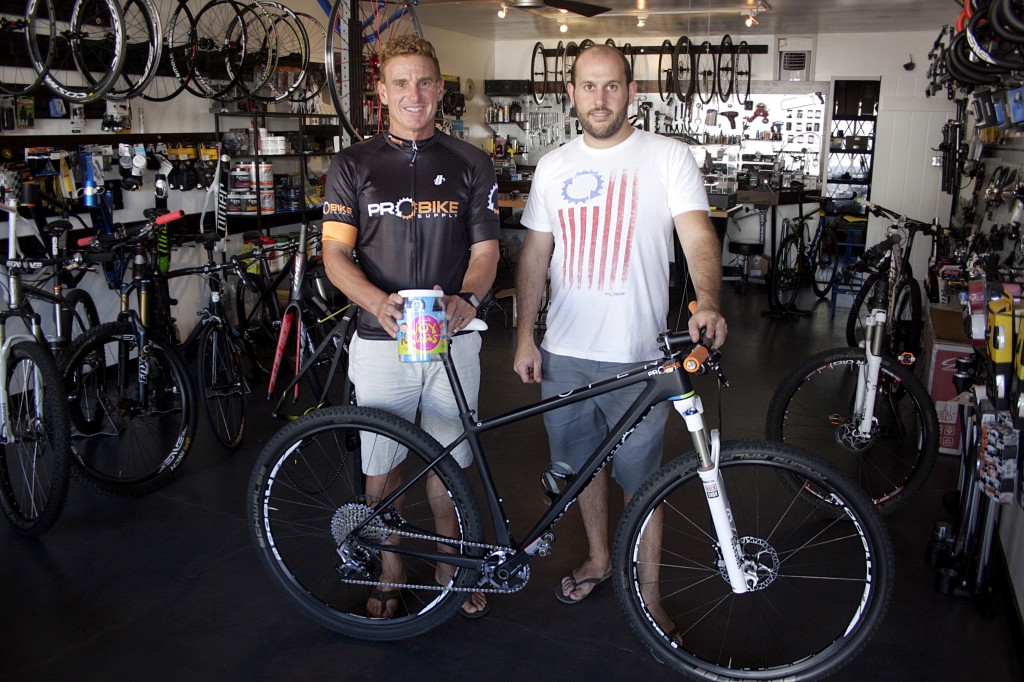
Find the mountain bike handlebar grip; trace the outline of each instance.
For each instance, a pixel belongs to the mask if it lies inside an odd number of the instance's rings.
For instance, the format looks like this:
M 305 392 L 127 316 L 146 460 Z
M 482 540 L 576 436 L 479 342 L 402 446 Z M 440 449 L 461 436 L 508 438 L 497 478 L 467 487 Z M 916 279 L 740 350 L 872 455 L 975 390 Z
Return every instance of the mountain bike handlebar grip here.
M 185 215 L 184 210 L 178 210 L 159 216 L 155 220 L 156 225 L 164 225 L 184 217 Z
M 78 247 L 83 248 L 88 247 L 95 240 L 95 236 L 88 236 L 77 239 L 76 243 Z
M 690 373 L 696 373 L 700 368 L 703 363 L 709 357 L 709 351 L 705 346 L 697 345 L 692 349 L 687 357 L 683 361 L 682 365 L 684 370 Z

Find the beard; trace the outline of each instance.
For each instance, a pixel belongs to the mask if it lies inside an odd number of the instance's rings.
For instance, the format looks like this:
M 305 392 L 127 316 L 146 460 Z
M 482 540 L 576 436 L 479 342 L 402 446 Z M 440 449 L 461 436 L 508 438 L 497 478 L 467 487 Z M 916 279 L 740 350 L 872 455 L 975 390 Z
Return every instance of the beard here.
M 584 117 L 578 119 L 585 132 L 597 139 L 606 139 L 614 136 L 622 127 L 626 118 L 626 110 L 624 107 L 621 111 L 615 112 L 609 109 L 589 110 Z M 590 120 L 590 116 L 595 111 L 609 111 L 614 115 L 602 124 L 596 124 Z

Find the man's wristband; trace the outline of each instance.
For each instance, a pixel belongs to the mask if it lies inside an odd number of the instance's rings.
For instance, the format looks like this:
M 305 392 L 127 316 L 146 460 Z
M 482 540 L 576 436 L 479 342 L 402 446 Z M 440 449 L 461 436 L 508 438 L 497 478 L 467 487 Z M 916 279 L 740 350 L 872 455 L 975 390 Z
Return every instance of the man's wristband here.
M 475 294 L 471 292 L 460 292 L 458 295 L 473 306 L 475 308 L 479 308 L 479 300 Z

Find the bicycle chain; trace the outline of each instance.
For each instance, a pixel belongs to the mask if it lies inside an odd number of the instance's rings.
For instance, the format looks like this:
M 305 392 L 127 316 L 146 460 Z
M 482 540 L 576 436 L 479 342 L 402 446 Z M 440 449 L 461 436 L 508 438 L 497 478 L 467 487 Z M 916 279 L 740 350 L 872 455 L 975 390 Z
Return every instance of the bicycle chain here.
M 510 586 L 502 588 L 488 588 L 479 586 L 465 587 L 444 586 L 436 584 L 425 585 L 405 583 L 398 583 L 342 578 L 342 581 L 348 584 L 366 585 L 379 587 L 404 588 L 412 588 L 429 590 L 471 593 L 479 592 L 490 594 L 511 594 L 522 590 L 528 582 L 529 570 L 526 566 L 526 579 L 522 580 L 517 586 Z M 389 534 L 412 539 L 445 543 L 451 542 L 451 538 L 440 537 L 389 528 Z M 488 550 L 492 553 L 496 551 L 511 554 L 516 551 L 511 548 L 466 541 L 460 541 L 459 546 L 465 548 L 471 548 Z

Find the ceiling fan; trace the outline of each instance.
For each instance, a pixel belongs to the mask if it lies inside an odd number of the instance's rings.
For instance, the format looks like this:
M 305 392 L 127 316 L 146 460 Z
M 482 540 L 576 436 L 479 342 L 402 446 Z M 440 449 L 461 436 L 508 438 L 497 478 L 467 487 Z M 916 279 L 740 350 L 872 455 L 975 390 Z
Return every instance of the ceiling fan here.
M 518 8 L 525 9 L 541 8 L 545 6 L 566 11 L 580 15 L 584 17 L 593 17 L 611 10 L 611 8 L 601 6 L 575 0 L 511 0 L 511 5 Z

